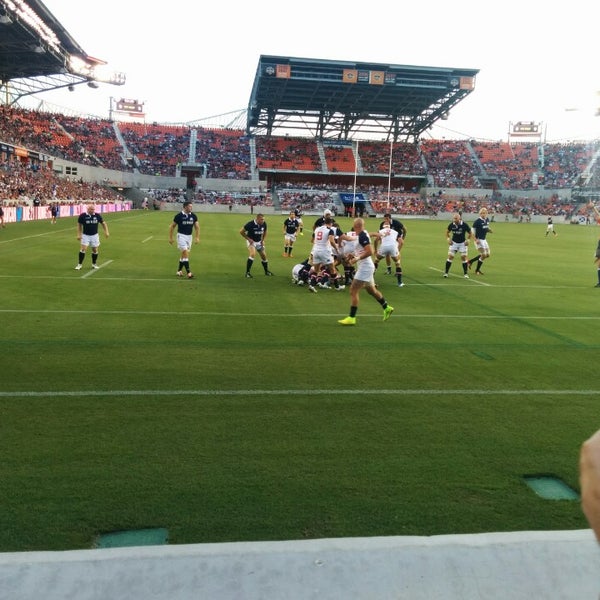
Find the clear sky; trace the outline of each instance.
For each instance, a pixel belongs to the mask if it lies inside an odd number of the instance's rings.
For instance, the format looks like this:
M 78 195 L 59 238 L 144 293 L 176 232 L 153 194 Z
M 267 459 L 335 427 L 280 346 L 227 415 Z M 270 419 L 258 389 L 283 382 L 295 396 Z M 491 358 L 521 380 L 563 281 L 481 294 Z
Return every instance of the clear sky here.
M 145 103 L 146 122 L 189 122 L 247 108 L 260 54 L 422 66 L 479 69 L 475 91 L 451 111 L 450 118 L 431 131 L 434 138 L 470 137 L 506 141 L 509 122 L 524 121 L 542 122 L 548 142 L 600 138 L 600 118 L 594 115 L 600 103 L 600 72 L 597 67 L 598 28 L 594 5 L 587 0 L 572 0 L 567 3 L 527 0 L 492 3 L 467 0 L 417 2 L 310 0 L 293 4 L 270 0 L 201 2 L 196 0 L 173 0 L 164 4 L 114 0 L 45 0 L 45 4 L 87 54 L 107 61 L 113 70 L 126 72 L 128 82 L 122 87 L 103 85 L 97 91 L 79 85 L 74 92 L 51 92 L 35 97 L 61 107 L 108 117 L 111 97 L 136 99 Z

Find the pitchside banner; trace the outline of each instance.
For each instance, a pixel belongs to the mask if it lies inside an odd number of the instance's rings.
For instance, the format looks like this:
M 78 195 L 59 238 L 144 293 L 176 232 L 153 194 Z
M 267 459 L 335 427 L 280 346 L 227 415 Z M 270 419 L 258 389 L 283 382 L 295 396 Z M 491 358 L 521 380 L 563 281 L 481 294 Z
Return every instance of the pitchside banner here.
M 44 205 L 42 206 L 14 206 L 4 207 L 4 218 L 6 223 L 11 223 L 47 219 L 51 217 L 49 206 Z M 112 202 L 108 203 L 95 203 L 96 211 L 100 213 L 110 213 L 128 211 L 132 210 L 133 204 L 130 200 L 116 203 Z M 68 217 L 77 216 L 85 211 L 87 204 L 76 203 L 78 204 L 59 204 L 59 217 Z

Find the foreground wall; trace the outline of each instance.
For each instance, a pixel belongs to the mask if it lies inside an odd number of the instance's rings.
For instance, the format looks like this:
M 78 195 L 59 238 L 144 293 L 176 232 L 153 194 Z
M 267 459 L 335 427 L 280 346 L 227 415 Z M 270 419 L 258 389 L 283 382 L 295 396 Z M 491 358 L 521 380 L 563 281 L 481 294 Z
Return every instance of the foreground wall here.
M 181 545 L 58 552 L 0 553 L 0 598 L 18 600 L 148 600 L 270 600 L 385 600 L 389 599 L 424 600 L 597 600 L 600 590 L 600 551 L 591 530 L 573 531 L 495 533 L 457 536 L 349 538 L 296 541 Z

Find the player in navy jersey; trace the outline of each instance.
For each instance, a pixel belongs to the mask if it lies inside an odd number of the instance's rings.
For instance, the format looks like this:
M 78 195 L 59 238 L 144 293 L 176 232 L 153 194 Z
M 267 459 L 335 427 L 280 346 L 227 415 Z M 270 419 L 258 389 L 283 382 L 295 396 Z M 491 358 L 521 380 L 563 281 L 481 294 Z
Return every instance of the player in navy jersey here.
M 247 222 L 239 231 L 240 235 L 246 240 L 248 251 L 248 256 L 246 264 L 246 278 L 252 278 L 251 270 L 253 265 L 257 251 L 261 259 L 262 265 L 266 276 L 272 276 L 273 274 L 268 267 L 268 260 L 265 249 L 265 241 L 267 234 L 267 224 L 263 214 L 259 212 L 254 220 Z
M 289 217 L 285 219 L 283 224 L 284 242 L 284 250 L 283 257 L 292 257 L 293 244 L 295 243 L 297 234 L 299 232 L 301 224 L 296 216 L 294 211 L 291 211 Z
M 349 315 L 343 319 L 338 321 L 341 325 L 356 325 L 356 314 L 358 309 L 360 289 L 364 288 L 383 308 L 383 321 L 388 320 L 394 310 L 394 308 L 388 304 L 383 296 L 376 287 L 373 277 L 375 267 L 372 259 L 373 251 L 370 238 L 364 227 L 364 220 L 361 218 L 355 218 L 353 225 L 353 229 L 357 236 L 357 244 L 354 256 L 351 260 L 352 264 L 356 266 L 356 271 L 350 287 L 350 291 L 351 303 Z
M 308 285 L 309 281 L 309 277 L 311 266 L 309 257 L 303 261 L 295 265 L 292 269 L 292 282 L 299 286 Z
M 189 279 L 194 276 L 190 268 L 189 258 L 193 240 L 198 244 L 200 231 L 197 214 L 193 213 L 193 203 L 189 201 L 185 201 L 182 207 L 182 211 L 175 215 L 169 229 L 169 243 L 173 245 L 173 233 L 177 228 L 177 246 L 180 252 L 179 264 L 176 276 L 182 277 L 184 268 Z
M 554 229 L 553 217 L 548 215 L 547 220 L 547 226 L 545 234 L 545 237 L 548 237 L 549 233 L 553 233 L 553 236 L 557 236 L 557 234 L 555 230 Z
M 459 213 L 453 213 L 452 222 L 447 226 L 446 235 L 447 241 L 449 248 L 443 276 L 447 278 L 455 255 L 458 252 L 461 256 L 464 274 L 464 278 L 469 278 L 467 271 L 468 267 L 467 250 L 468 242 L 472 237 L 471 229 L 469 225 L 463 221 Z
M 81 270 L 85 255 L 88 247 L 91 246 L 92 250 L 92 268 L 96 269 L 100 268 L 97 264 L 98 250 L 100 243 L 99 239 L 98 226 L 101 225 L 107 238 L 109 237 L 109 232 L 108 227 L 101 214 L 95 212 L 95 206 L 89 203 L 85 212 L 78 217 L 77 228 L 77 238 L 80 242 L 80 249 L 78 257 L 78 263 L 74 269 Z
M 488 233 L 493 233 L 490 227 L 487 208 L 484 207 L 480 209 L 478 218 L 473 222 L 472 231 L 478 255 L 468 260 L 468 268 L 470 269 L 473 263 L 477 262 L 477 266 L 475 272 L 478 275 L 483 275 L 481 268 L 483 261 L 487 259 L 490 255 L 490 251 L 489 244 L 486 238 Z
M 325 209 L 322 217 L 318 217 L 315 221 L 313 225 L 313 231 L 318 227 L 324 225 L 325 221 L 326 218 L 329 217 L 333 219 L 333 214 L 331 210 L 329 209 Z
M 298 234 L 303 237 L 303 229 L 304 225 L 303 223 L 301 209 L 298 207 L 293 210 L 296 219 L 297 219 L 299 223 L 299 227 Z

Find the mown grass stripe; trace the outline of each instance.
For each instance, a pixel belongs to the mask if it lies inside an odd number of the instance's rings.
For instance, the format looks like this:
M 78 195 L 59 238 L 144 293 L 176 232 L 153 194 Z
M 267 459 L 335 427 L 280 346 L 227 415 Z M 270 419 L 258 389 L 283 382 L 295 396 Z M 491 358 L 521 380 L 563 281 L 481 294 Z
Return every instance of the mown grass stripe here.
M 394 395 L 401 396 L 424 395 L 445 395 L 494 396 L 498 395 L 507 396 L 528 396 L 535 395 L 540 396 L 563 395 L 600 395 L 600 390 L 575 390 L 571 389 L 559 390 L 546 389 L 526 390 L 519 389 L 511 390 L 435 389 L 286 389 L 278 390 L 274 389 L 266 390 L 223 390 L 210 389 L 206 390 L 115 390 L 35 391 L 10 391 L 0 392 L 0 397 L 66 397 L 117 396 L 256 396 L 298 395 L 303 396 L 354 395 Z

